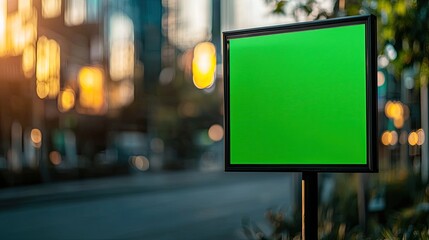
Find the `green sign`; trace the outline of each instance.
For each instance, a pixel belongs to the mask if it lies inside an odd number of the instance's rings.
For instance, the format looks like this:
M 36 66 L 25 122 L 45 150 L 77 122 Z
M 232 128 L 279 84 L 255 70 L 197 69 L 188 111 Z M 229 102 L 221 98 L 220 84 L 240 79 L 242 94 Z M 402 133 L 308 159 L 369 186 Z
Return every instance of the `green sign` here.
M 373 16 L 361 16 L 337 19 L 229 32 L 224 33 L 225 96 L 226 170 L 251 171 L 376 171 L 376 94 L 375 20 Z

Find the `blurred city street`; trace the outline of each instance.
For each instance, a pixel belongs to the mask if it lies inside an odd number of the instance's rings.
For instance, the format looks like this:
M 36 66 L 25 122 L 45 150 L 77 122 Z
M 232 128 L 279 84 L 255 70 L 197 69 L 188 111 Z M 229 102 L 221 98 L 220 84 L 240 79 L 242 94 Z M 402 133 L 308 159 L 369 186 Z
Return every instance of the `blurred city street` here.
M 247 218 L 254 222 L 267 231 L 271 231 L 264 216 L 268 208 L 284 210 L 286 214 L 291 211 L 294 198 L 293 191 L 293 173 L 236 173 L 187 171 L 185 172 L 147 173 L 122 177 L 58 183 L 36 186 L 4 189 L 0 197 L 0 239 L 158 239 L 246 239 L 242 232 L 241 221 Z
M 429 1 L 395 0 L 348 1 L 342 0 L 0 0 L 0 239 L 150 239 L 199 240 L 216 239 L 260 240 L 262 232 L 265 240 L 298 239 L 301 235 L 301 173 L 224 173 L 232 129 L 225 123 L 231 114 L 228 100 L 231 71 L 227 67 L 231 59 L 225 46 L 225 32 L 360 15 L 376 15 L 377 41 L 366 48 L 376 46 L 377 52 L 372 60 L 378 64 L 373 74 L 367 74 L 366 90 L 378 96 L 360 106 L 378 105 L 368 116 L 377 116 L 377 126 L 367 128 L 378 149 L 378 174 L 319 173 L 318 237 L 325 239 L 429 239 L 429 88 Z M 242 151 L 249 153 L 242 161 L 272 161 L 272 149 L 287 152 L 288 148 L 314 154 L 316 159 L 328 144 L 338 149 L 323 160 L 323 164 L 360 158 L 354 152 L 358 141 L 349 130 L 357 130 L 356 117 L 344 122 L 342 132 L 330 119 L 356 112 L 356 106 L 341 102 L 344 109 L 328 113 L 322 110 L 340 101 L 334 93 L 342 93 L 346 99 L 352 99 L 344 85 L 349 83 L 354 72 L 329 70 L 329 79 L 320 78 L 327 65 L 340 69 L 349 62 L 340 57 L 330 61 L 333 52 L 350 56 L 347 50 L 354 49 L 349 41 L 341 41 L 343 34 L 331 34 L 335 41 L 332 47 L 308 51 L 325 40 L 309 37 L 292 49 L 302 61 L 298 61 L 281 43 L 278 50 L 268 51 L 259 56 L 253 47 L 244 47 L 247 65 L 242 61 L 243 82 L 237 83 L 237 89 L 255 89 L 247 99 L 235 94 L 237 109 L 243 109 L 243 127 L 235 139 L 243 139 Z M 278 78 L 299 90 L 297 95 L 279 94 L 282 98 L 275 101 L 271 89 L 280 90 L 272 79 Z M 294 114 L 283 107 L 305 101 L 315 106 L 295 107 L 309 115 Z M 326 80 L 336 80 L 338 87 L 327 87 Z M 254 75 L 253 69 L 262 74 L 248 79 L 245 74 Z M 274 135 L 259 135 L 268 128 Z M 270 64 L 273 56 L 279 57 L 275 65 Z M 265 119 L 280 120 L 275 126 Z M 284 78 L 291 68 L 295 74 Z M 274 115 L 261 114 L 261 108 Z M 315 92 L 330 98 L 316 97 Z M 321 59 L 321 51 L 329 58 Z

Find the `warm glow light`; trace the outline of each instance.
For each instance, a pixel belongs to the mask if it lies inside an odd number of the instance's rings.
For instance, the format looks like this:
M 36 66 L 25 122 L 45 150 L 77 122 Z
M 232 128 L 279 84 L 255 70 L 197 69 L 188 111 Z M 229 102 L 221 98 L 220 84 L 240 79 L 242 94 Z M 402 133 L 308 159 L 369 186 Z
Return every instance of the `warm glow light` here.
M 385 110 L 387 118 L 388 117 L 394 119 L 400 118 L 403 114 L 403 108 L 401 103 L 399 102 L 392 102 L 388 101 L 386 104 Z
M 395 118 L 393 122 L 394 122 L 394 126 L 399 129 L 403 127 L 404 123 L 404 117 L 403 119 L 402 114 L 399 118 Z
M 110 75 L 112 80 L 117 81 L 125 79 L 129 79 L 133 77 L 134 73 L 134 43 L 129 41 L 120 41 L 112 43 L 110 53 Z
M 18 11 L 14 13 L 9 15 L 7 21 L 7 27 L 8 47 L 8 51 L 9 51 L 11 55 L 16 56 L 21 54 L 26 44 L 26 37 L 23 25 L 23 21 L 21 16 Z
M 218 124 L 215 124 L 211 126 L 208 131 L 209 138 L 213 141 L 218 141 L 222 140 L 222 139 L 224 135 L 223 127 Z
M 134 26 L 133 22 L 130 17 L 122 13 L 116 13 L 111 16 L 109 23 L 109 47 L 110 45 L 109 54 L 109 73 L 112 80 L 117 81 L 125 80 L 133 78 L 134 74 L 135 62 L 134 33 Z
M 58 108 L 60 112 L 66 112 L 73 108 L 75 104 L 75 93 L 71 88 L 67 88 L 63 91 L 60 91 L 58 99 Z
M 49 96 L 50 98 L 54 98 L 58 95 L 59 91 L 60 81 L 59 82 L 60 74 L 60 49 L 59 45 L 56 41 L 51 39 L 50 41 L 49 39 L 49 80 L 48 78 L 49 84 Z
M 390 132 L 391 138 L 389 144 L 393 146 L 394 145 L 398 142 L 398 135 L 396 131 L 392 131 Z
M 41 145 L 42 139 L 42 134 L 40 130 L 36 128 L 31 130 L 30 137 L 32 141 L 33 146 L 38 147 L 42 146 Z
M 37 11 L 33 4 L 33 0 L 20 0 L 15 2 L 18 6 L 18 10 L 13 12 L 8 12 L 8 0 L 0 0 L 0 57 L 5 56 L 17 56 L 23 53 L 24 48 L 28 45 L 34 45 L 37 37 Z M 14 1 L 9 1 L 10 3 Z
M 413 132 L 410 133 L 408 137 L 408 142 L 411 146 L 415 146 L 418 142 L 418 135 L 417 133 L 413 131 Z
M 25 77 L 29 78 L 33 76 L 35 67 L 36 56 L 35 51 L 35 47 L 32 45 L 27 45 L 24 49 L 22 57 L 22 69 Z
M 29 20 L 23 25 L 23 29 L 25 41 L 25 45 L 35 45 L 37 38 L 37 14 L 35 9 L 33 12 L 32 18 Z
M 0 57 L 5 56 L 7 53 L 7 8 L 7 0 L 0 0 Z
M 73 26 L 80 25 L 84 23 L 86 19 L 86 0 L 67 0 L 66 2 L 64 18 L 65 22 L 65 24 L 69 26 Z
M 18 11 L 23 20 L 26 20 L 30 18 L 32 14 L 32 10 L 33 2 L 32 0 L 19 0 L 18 3 Z
M 49 85 L 47 83 L 43 82 L 37 82 L 36 85 L 36 93 L 39 98 L 43 99 L 47 97 L 49 92 Z
M 423 130 L 424 129 L 420 129 L 416 131 L 417 135 L 418 135 L 418 139 L 417 144 L 418 145 L 420 146 L 424 144 L 425 140 L 425 134 Z
M 80 106 L 87 110 L 88 113 L 96 114 L 102 112 L 105 104 L 104 97 L 105 99 L 104 92 L 104 81 L 103 72 L 100 68 L 96 67 L 91 67 L 87 66 L 82 68 L 79 72 L 78 78 L 79 88 L 80 89 L 79 102 Z
M 57 17 L 61 15 L 61 0 L 42 0 L 42 16 L 45 18 L 53 18 Z
M 385 105 L 385 115 L 389 118 L 391 118 L 390 113 L 391 104 L 392 106 L 393 102 L 389 101 L 387 101 Z
M 150 163 L 149 165 L 149 161 L 146 157 L 142 156 L 135 156 L 131 158 L 132 163 L 137 169 L 141 171 L 145 171 L 149 169 Z
M 192 66 L 193 80 L 195 86 L 200 89 L 209 88 L 214 82 L 215 73 L 216 67 L 216 52 L 215 47 L 212 43 L 208 42 L 204 42 L 197 45 L 194 49 L 194 57 L 192 62 Z
M 54 40 L 50 40 L 43 36 L 38 39 L 37 45 L 37 51 L 36 55 L 37 59 L 36 70 L 36 91 L 38 96 L 42 99 L 48 96 L 51 98 L 55 98 L 58 94 L 59 90 L 60 78 L 60 48 L 58 43 Z
M 52 164 L 54 165 L 58 165 L 62 162 L 62 158 L 60 153 L 57 151 L 53 151 L 49 153 L 49 158 Z
M 377 73 L 377 84 L 379 88 L 381 86 L 384 85 L 385 81 L 385 76 L 383 72 L 379 71 Z
M 392 140 L 392 135 L 390 131 L 387 131 L 383 132 L 381 139 L 382 142 L 384 146 L 390 145 L 390 144 Z
M 125 14 L 120 12 L 116 12 L 109 18 L 109 72 L 110 78 L 114 81 L 109 86 L 109 109 L 118 109 L 133 102 L 134 98 L 135 51 L 134 40 L 134 24 L 131 18 Z
M 128 105 L 133 102 L 134 98 L 134 84 L 132 80 L 121 80 L 123 81 L 116 82 L 112 82 L 109 86 L 109 108 L 112 109 L 118 109 L 124 106 Z
M 402 128 L 404 124 L 405 118 L 408 113 L 405 111 L 409 111 L 408 110 L 407 106 L 398 101 L 399 102 L 393 101 L 395 102 L 389 101 L 388 101 L 385 106 L 385 115 L 389 118 L 394 120 L 394 126 L 397 128 Z
M 398 142 L 398 135 L 396 131 L 384 131 L 382 135 L 381 140 L 382 144 L 386 146 L 391 145 L 393 146 L 394 145 Z

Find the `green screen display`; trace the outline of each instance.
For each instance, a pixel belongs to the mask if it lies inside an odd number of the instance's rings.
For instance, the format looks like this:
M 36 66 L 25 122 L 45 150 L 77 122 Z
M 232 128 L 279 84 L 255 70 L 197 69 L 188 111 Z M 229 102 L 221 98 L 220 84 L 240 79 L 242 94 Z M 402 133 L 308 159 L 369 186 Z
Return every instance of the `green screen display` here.
M 296 31 L 255 36 L 238 37 L 229 39 L 229 143 L 230 165 L 253 164 L 296 164 L 307 165 L 316 164 L 320 165 L 339 164 L 367 164 L 367 144 L 366 47 L 365 23 L 300 31 Z

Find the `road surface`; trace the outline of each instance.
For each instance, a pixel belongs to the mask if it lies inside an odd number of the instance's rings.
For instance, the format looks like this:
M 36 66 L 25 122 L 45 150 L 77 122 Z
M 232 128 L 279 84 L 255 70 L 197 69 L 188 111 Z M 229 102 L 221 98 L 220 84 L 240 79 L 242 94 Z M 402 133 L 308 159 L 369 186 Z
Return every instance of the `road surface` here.
M 0 190 L 0 239 L 148 239 L 152 240 L 183 239 L 189 240 L 216 239 L 246 239 L 242 231 L 241 220 L 248 217 L 268 233 L 271 228 L 263 216 L 268 208 L 281 208 L 287 212 L 292 210 L 294 186 L 293 174 L 284 173 L 215 173 L 193 172 L 191 173 L 166 173 L 108 179 L 99 179 L 92 181 L 54 184 L 45 186 Z

